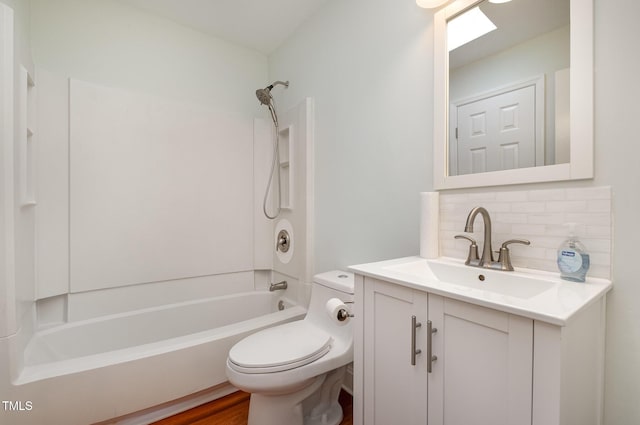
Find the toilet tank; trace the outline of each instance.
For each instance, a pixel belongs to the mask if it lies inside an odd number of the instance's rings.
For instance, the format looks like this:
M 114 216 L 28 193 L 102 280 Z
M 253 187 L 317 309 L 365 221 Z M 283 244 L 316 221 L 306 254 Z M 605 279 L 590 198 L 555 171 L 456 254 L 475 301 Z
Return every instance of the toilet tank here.
M 313 281 L 317 284 L 319 284 L 327 288 L 347 294 L 354 294 L 354 273 L 338 270 L 334 270 L 314 275 Z
M 352 334 L 350 319 L 344 323 L 338 323 L 330 317 L 327 311 L 327 302 L 332 298 L 336 298 L 342 301 L 346 304 L 346 309 L 351 313 L 354 299 L 354 274 L 352 273 L 339 270 L 335 270 L 314 275 L 310 304 L 305 320 L 310 321 L 327 330 L 335 337 L 342 339 L 350 339 Z

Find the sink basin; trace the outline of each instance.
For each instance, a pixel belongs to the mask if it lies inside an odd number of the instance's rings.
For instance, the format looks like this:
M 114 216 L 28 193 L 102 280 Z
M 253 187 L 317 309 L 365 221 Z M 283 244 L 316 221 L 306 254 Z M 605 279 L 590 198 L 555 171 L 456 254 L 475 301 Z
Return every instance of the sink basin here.
M 463 264 L 438 260 L 417 260 L 410 262 L 387 266 L 388 270 L 431 280 L 436 280 L 442 283 L 456 286 L 460 289 L 465 288 L 479 290 L 524 299 L 532 298 L 556 286 L 554 282 L 533 276 L 527 276 L 520 273 L 500 271 L 467 266 Z
M 351 266 L 348 269 L 365 278 L 364 284 L 367 285 L 367 278 L 383 281 L 435 295 L 470 303 L 564 327 L 570 318 L 594 301 L 605 295 L 612 288 L 612 282 L 607 279 L 589 277 L 585 283 L 579 283 L 561 280 L 557 273 L 523 268 L 519 268 L 510 272 L 465 266 L 463 260 L 445 257 L 429 260 L 413 256 Z

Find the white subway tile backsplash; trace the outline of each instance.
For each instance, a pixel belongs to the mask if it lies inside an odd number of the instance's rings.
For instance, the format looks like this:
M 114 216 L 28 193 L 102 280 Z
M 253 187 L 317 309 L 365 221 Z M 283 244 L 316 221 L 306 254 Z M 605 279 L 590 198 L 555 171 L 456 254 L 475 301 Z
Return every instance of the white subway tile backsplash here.
M 492 213 L 503 212 L 511 212 L 512 210 L 512 205 L 511 203 L 503 202 L 486 202 L 482 204 L 486 209 Z
M 593 238 L 603 238 L 610 239 L 612 232 L 611 226 L 602 226 L 590 225 L 592 226 L 587 226 L 586 231 L 586 237 Z
M 599 253 L 595 252 L 591 252 L 593 253 L 590 253 L 590 263 L 593 265 L 610 266 L 611 262 L 611 258 L 609 254 Z
M 510 247 L 512 258 L 523 258 L 542 259 L 546 259 L 547 249 L 539 247 L 523 246 L 511 244 Z
M 608 239 L 599 239 L 589 238 L 589 245 L 586 247 L 589 252 L 594 251 L 592 252 L 611 253 L 611 241 Z
M 472 193 L 468 194 L 468 197 L 469 201 L 481 201 L 485 202 L 488 201 L 492 201 L 496 199 L 496 193 L 494 192 L 487 192 L 483 193 Z
M 583 200 L 606 199 L 611 199 L 611 192 L 610 187 L 595 187 L 591 188 L 578 188 L 566 189 L 567 199 L 570 200 Z
M 547 212 L 562 212 L 566 213 L 569 212 L 580 212 L 586 210 L 587 206 L 586 200 L 580 200 L 576 201 L 559 201 L 547 202 L 545 208 Z
M 469 194 L 457 194 L 455 197 L 447 198 L 440 197 L 440 204 L 458 204 L 465 203 L 469 201 Z
M 589 270 L 588 276 L 602 277 L 607 277 L 607 278 L 611 276 L 611 266 L 592 265 Z
M 546 253 L 545 258 L 548 260 L 552 261 L 556 261 L 557 259 L 557 247 L 553 249 L 550 248 L 546 249 Z M 558 247 L 560 244 L 559 242 Z
M 517 224 L 523 224 L 527 223 L 527 213 L 504 213 L 502 214 L 498 214 L 492 215 L 492 219 L 494 215 L 498 222 L 510 223 Z
M 529 224 L 543 224 L 547 225 L 552 224 L 561 224 L 565 223 L 565 217 L 563 213 L 533 213 L 528 215 L 527 219 Z
M 498 192 L 495 197 L 496 200 L 504 202 L 524 202 L 528 200 L 528 193 L 525 191 L 513 191 L 511 192 Z
M 470 210 L 476 206 L 483 206 L 490 212 L 493 226 L 493 246 L 496 250 L 504 240 L 512 238 L 528 239 L 532 242 L 530 246 L 511 245 L 513 266 L 538 269 L 557 272 L 556 249 L 566 238 L 568 230 L 564 223 L 575 222 L 579 224 L 577 233 L 586 246 L 591 258 L 590 276 L 610 278 L 612 221 L 611 206 L 611 187 L 591 187 L 589 188 L 567 188 L 547 190 L 470 193 L 451 193 L 441 192 L 440 197 L 440 243 L 441 255 L 458 258 L 467 258 L 468 242 L 453 240 L 454 235 L 463 233 L 466 218 Z M 482 220 L 478 218 L 475 223 L 473 236 L 481 246 L 483 234 Z
M 546 236 L 531 236 L 528 238 L 531 242 L 531 246 L 536 246 L 541 247 L 547 249 L 553 249 L 554 254 L 557 249 L 565 238 L 564 236 L 560 237 L 550 236 L 544 235 Z
M 449 212 L 455 212 L 459 207 L 454 203 L 446 203 L 440 202 L 440 211 Z
M 566 191 L 563 189 L 556 189 L 552 190 L 545 190 L 529 191 L 529 201 L 562 201 L 566 200 Z
M 605 200 L 589 200 L 587 203 L 587 211 L 595 213 L 600 212 L 606 213 L 610 213 L 611 209 L 611 199 Z
M 541 202 L 514 202 L 511 209 L 513 213 L 518 213 L 522 212 L 527 213 L 539 213 L 545 211 L 545 204 Z
M 512 224 L 512 231 L 514 234 L 514 236 L 521 237 L 521 235 L 545 235 L 547 230 L 546 226 L 542 224 Z
M 572 222 L 577 223 L 583 225 L 594 225 L 596 226 L 605 225 L 609 222 L 610 218 L 610 214 L 604 213 L 599 213 L 582 212 L 580 213 L 569 213 L 566 215 L 567 219 L 567 222 Z
M 497 223 L 492 223 L 492 229 L 495 234 L 505 234 L 509 235 L 513 233 L 513 226 L 511 223 L 507 223 L 495 222 Z

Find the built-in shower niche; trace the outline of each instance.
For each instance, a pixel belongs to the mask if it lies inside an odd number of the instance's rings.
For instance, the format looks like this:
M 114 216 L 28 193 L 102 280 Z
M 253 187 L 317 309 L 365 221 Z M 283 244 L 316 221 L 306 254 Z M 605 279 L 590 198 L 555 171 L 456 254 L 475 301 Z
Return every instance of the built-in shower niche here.
M 293 208 L 293 196 L 294 186 L 293 177 L 294 173 L 292 159 L 294 158 L 293 149 L 293 131 L 292 126 L 288 126 L 278 131 L 279 141 L 279 161 L 281 184 L 280 191 L 280 204 L 281 208 L 292 210 Z

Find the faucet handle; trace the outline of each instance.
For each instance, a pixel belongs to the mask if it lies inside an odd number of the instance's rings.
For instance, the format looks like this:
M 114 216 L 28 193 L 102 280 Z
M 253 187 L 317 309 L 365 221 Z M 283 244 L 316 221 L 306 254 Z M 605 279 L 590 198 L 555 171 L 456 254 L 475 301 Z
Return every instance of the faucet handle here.
M 468 256 L 465 262 L 465 265 L 469 265 L 473 260 L 476 265 L 479 261 L 478 248 L 476 241 L 472 238 L 465 235 L 455 235 L 454 238 L 457 239 L 464 239 L 470 242 L 469 251 Z
M 510 253 L 508 245 L 515 243 L 527 245 L 530 245 L 530 241 L 522 239 L 512 239 L 504 242 L 501 247 L 499 251 L 498 263 L 501 269 L 507 271 L 512 271 L 514 270 L 513 266 L 511 262 Z
M 529 240 L 521 239 L 512 239 L 504 242 L 501 247 L 501 251 L 503 249 L 508 249 L 508 245 L 511 244 L 515 243 L 527 245 L 530 245 L 530 241 Z

